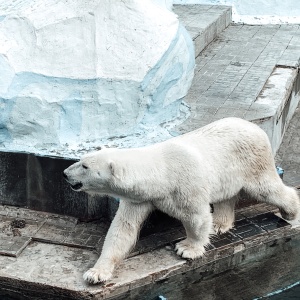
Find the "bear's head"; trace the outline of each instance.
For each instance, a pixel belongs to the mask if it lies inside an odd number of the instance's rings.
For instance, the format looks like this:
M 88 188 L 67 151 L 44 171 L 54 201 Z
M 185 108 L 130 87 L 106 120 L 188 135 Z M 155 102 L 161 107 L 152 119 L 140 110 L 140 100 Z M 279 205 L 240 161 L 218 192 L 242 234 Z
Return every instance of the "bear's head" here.
M 77 162 L 71 165 L 71 166 L 64 170 L 63 175 L 66 180 L 71 186 L 74 191 L 83 191 L 92 194 L 109 194 L 111 191 L 111 184 L 118 178 L 118 174 L 116 166 L 113 159 L 115 153 L 118 149 L 104 149 L 102 150 L 85 155 Z

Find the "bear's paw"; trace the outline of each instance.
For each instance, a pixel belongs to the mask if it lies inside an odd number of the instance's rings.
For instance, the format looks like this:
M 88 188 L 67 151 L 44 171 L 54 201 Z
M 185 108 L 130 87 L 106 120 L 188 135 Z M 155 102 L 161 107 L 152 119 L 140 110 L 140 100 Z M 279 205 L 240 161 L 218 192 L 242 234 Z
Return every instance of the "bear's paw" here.
M 195 259 L 203 256 L 205 252 L 205 249 L 202 243 L 198 243 L 196 242 L 192 243 L 186 240 L 184 240 L 176 244 L 175 249 L 176 253 L 183 258 L 190 259 Z
M 84 273 L 83 278 L 86 281 L 91 284 L 95 284 L 107 281 L 109 279 L 112 277 L 112 273 L 110 271 L 102 270 L 94 268 L 90 268 L 87 272 Z
M 231 229 L 233 228 L 234 223 L 230 222 L 226 223 L 222 223 L 214 222 L 213 227 L 215 235 L 216 234 L 220 234 L 225 233 Z

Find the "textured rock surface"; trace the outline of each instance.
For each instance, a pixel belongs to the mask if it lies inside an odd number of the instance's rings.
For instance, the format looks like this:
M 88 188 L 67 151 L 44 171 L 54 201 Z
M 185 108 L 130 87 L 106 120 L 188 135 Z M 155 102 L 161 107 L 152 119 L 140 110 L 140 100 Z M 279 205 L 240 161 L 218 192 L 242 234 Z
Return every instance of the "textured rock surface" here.
M 161 124 L 185 117 L 182 100 L 190 86 L 193 77 L 194 61 L 193 44 L 185 29 L 180 25 L 175 15 L 166 8 L 170 5 L 164 1 L 153 1 L 148 0 L 141 2 L 136 0 L 120 1 L 97 0 L 87 1 L 82 0 L 72 1 L 44 0 L 40 1 L 18 0 L 10 4 L 6 1 L 0 0 L 0 69 L 2 75 L 0 81 L 0 104 L 1 110 L 0 133 L 0 142 L 5 150 L 14 151 L 26 151 L 42 154 L 49 154 L 50 149 L 57 149 L 52 155 L 59 155 L 60 149 L 89 148 L 93 145 L 105 144 L 110 140 L 122 136 L 152 131 Z M 136 144 L 133 138 L 128 138 L 126 144 Z M 162 135 L 168 134 L 167 130 L 160 130 Z

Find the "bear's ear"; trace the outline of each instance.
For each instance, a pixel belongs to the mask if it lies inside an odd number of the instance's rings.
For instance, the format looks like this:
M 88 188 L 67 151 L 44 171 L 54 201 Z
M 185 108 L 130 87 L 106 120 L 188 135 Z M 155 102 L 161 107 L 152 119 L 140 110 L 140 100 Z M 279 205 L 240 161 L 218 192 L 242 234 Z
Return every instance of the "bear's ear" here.
M 109 166 L 112 176 L 116 177 L 117 179 L 121 179 L 123 176 L 123 168 L 118 166 L 117 165 L 114 161 L 110 161 Z

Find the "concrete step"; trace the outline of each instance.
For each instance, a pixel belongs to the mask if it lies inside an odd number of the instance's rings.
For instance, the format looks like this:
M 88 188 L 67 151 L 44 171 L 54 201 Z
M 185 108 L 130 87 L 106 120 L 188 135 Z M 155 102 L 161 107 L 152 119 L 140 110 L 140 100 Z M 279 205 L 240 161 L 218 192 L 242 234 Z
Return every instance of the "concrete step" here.
M 296 68 L 282 67 L 275 67 L 260 93 L 256 99 L 252 104 L 250 110 L 245 114 L 245 118 L 260 126 L 267 134 L 269 136 L 274 154 L 276 154 L 280 146 L 286 130 L 299 103 L 300 97 L 300 79 L 299 72 Z
M 216 5 L 173 5 L 173 12 L 177 14 L 179 19 L 188 31 L 193 39 L 195 48 L 195 57 L 197 57 L 200 53 L 206 47 L 231 23 L 232 19 L 232 10 L 230 6 Z

